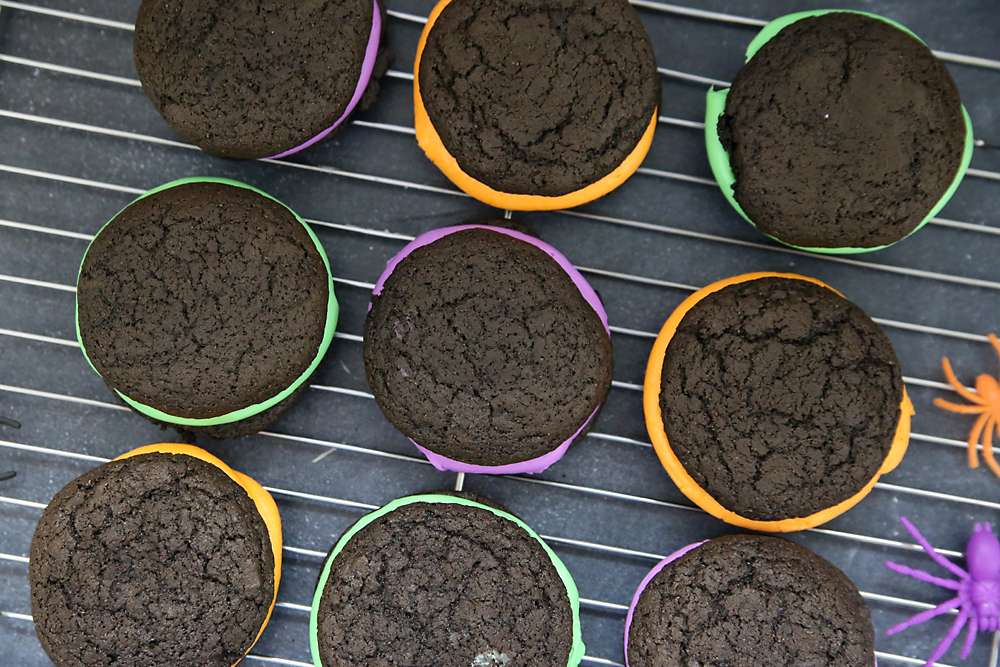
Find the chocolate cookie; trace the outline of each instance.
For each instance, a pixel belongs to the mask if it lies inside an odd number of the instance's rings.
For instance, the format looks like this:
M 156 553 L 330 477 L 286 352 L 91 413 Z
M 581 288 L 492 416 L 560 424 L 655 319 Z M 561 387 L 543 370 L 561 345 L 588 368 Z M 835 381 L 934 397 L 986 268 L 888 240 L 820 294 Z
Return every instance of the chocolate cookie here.
M 730 667 L 790 667 L 794 665 L 824 665 L 830 667 L 870 667 L 874 660 L 874 631 L 869 611 L 857 588 L 840 569 L 810 551 L 780 538 L 755 535 L 735 535 L 718 538 L 688 549 L 678 557 L 660 563 L 638 589 L 626 622 L 626 667 L 682 667 L 688 665 L 726 665 Z
M 355 111 L 370 107 L 378 91 L 378 80 L 388 69 L 395 55 L 382 45 L 386 9 L 374 0 L 302 0 L 202 1 L 193 6 L 168 0 L 143 0 L 136 19 L 134 46 L 135 65 L 143 88 L 156 108 L 174 130 L 209 153 L 229 158 L 284 157 L 325 138 Z
M 636 13 L 626 0 L 546 0 L 530 3 L 501 0 L 442 0 L 431 14 L 420 41 L 415 66 L 416 137 L 429 158 L 457 185 L 473 196 L 499 208 L 522 210 L 567 208 L 609 193 L 636 170 L 650 146 L 660 101 L 660 84 L 651 43 Z
M 576 667 L 585 653 L 580 634 L 578 594 L 571 577 L 558 558 L 530 528 L 509 513 L 465 498 L 428 494 L 398 499 L 362 519 L 341 537 L 326 560 L 313 600 L 310 633 L 313 662 L 319 667 L 426 665 Z
M 32 614 L 40 644 L 57 667 L 85 664 L 94 667 L 148 667 L 153 666 L 230 667 L 247 653 L 261 633 L 273 608 L 280 574 L 281 532 L 274 500 L 255 482 L 235 472 L 201 449 L 181 445 L 156 445 L 141 449 L 85 473 L 58 492 L 41 516 L 31 543 L 29 570 Z
M 316 237 L 292 211 L 263 193 L 239 183 L 214 179 L 187 179 L 155 189 L 126 208 L 102 229 L 89 247 L 81 266 L 77 290 L 78 337 L 88 360 L 113 390 L 135 409 L 154 421 L 219 437 L 233 437 L 259 431 L 291 405 L 329 347 L 339 313 L 326 257 Z
M 613 359 L 606 314 L 595 292 L 562 254 L 536 238 L 510 229 L 480 225 L 462 225 L 432 231 L 417 238 L 392 259 L 376 286 L 364 330 L 365 372 L 376 400 L 388 420 L 414 442 L 439 469 L 490 473 L 539 472 L 555 462 L 590 423 L 611 389 Z
M 878 476 L 895 466 L 905 449 L 912 409 L 906 399 L 898 361 L 886 335 L 856 306 L 820 282 L 790 274 L 750 274 L 714 284 L 689 298 L 667 322 L 650 358 L 645 391 L 647 426 L 666 468 L 684 493 L 709 512 L 732 523 L 761 530 L 796 530 L 823 522 L 849 508 L 868 492 Z
M 878 249 L 902 239 L 923 224 L 948 198 L 968 165 L 966 121 L 957 88 L 947 69 L 920 40 L 901 27 L 871 15 L 839 11 L 786 17 L 765 30 L 748 51 L 749 61 L 738 73 L 729 92 L 710 93 L 709 106 L 725 97 L 725 113 L 709 110 L 707 134 L 714 171 L 724 189 L 731 187 L 740 211 L 763 232 L 787 244 L 810 249 Z M 720 140 L 729 157 L 711 149 Z M 735 184 L 719 173 L 730 168 Z

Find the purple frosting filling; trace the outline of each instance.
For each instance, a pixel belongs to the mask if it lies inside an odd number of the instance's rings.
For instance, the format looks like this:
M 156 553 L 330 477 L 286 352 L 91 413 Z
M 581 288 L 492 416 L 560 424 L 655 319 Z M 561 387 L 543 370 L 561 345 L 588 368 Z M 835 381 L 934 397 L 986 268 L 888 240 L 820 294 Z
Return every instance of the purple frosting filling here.
M 585 279 L 566 257 L 553 247 L 534 237 L 512 230 L 487 225 L 470 224 L 447 227 L 424 233 L 409 243 L 396 255 L 387 262 L 387 267 L 374 286 L 373 295 L 380 295 L 385 282 L 399 263 L 417 248 L 427 245 L 453 233 L 469 229 L 480 228 L 502 233 L 540 248 L 556 261 L 569 276 L 586 300 L 599 316 L 605 329 L 610 335 L 607 314 L 597 294 Z M 593 420 L 602 405 L 598 405 L 588 418 L 574 434 L 553 451 L 533 459 L 499 466 L 484 466 L 465 463 L 434 453 L 411 440 L 420 452 L 424 454 L 435 468 L 442 471 L 488 474 L 530 474 L 542 472 L 561 458 L 572 443 Z
M 433 466 L 441 471 L 447 471 L 478 474 L 519 474 L 523 473 L 532 474 L 543 471 L 561 459 L 572 443 L 591 422 L 596 415 L 601 406 L 598 405 L 581 427 L 568 439 L 554 450 L 536 458 L 514 463 L 496 466 L 484 466 L 465 463 L 432 452 L 410 439 L 420 452 L 424 454 Z
M 671 554 L 656 564 L 650 572 L 645 576 L 634 595 L 628 610 L 625 623 L 624 640 L 625 667 L 630 667 L 628 659 L 628 654 L 629 632 L 635 609 L 637 605 L 641 595 L 652 580 L 665 566 L 710 540 L 703 540 L 703 541 L 687 545 Z M 877 656 L 873 658 L 875 667 L 878 667 Z
M 372 27 L 366 49 L 359 80 L 353 95 L 341 117 L 330 127 L 298 146 L 266 159 L 275 159 L 282 158 L 302 150 L 322 140 L 341 124 L 356 107 L 369 83 L 374 67 L 378 52 L 381 32 L 381 14 L 377 0 L 373 0 L 373 12 Z

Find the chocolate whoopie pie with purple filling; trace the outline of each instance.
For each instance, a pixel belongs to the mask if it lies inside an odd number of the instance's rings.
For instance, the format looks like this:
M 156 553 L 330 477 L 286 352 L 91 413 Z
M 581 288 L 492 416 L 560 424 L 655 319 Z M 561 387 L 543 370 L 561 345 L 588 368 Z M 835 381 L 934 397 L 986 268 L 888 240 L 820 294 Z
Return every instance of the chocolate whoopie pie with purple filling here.
M 827 667 L 871 667 L 874 661 L 874 631 L 869 610 L 856 587 L 841 570 L 811 551 L 778 537 L 733 534 L 684 549 L 657 565 L 636 592 L 625 623 L 626 667 L 686 667 L 692 665 L 725 665 L 729 667 L 787 667 L 822 664 Z
M 344 124 L 354 112 L 371 107 L 379 89 L 378 79 L 389 69 L 395 54 L 384 46 L 385 0 L 262 0 L 178 2 L 173 0 L 143 0 L 135 23 L 134 60 L 143 88 L 157 110 L 177 133 L 211 154 L 229 158 L 248 159 L 285 156 L 317 143 Z
M 596 293 L 562 254 L 536 237 L 486 223 L 436 229 L 417 238 L 392 259 L 375 287 L 364 329 L 364 358 L 367 377 L 377 403 L 389 421 L 419 447 L 437 468 L 463 472 L 501 473 L 540 472 L 556 461 L 589 426 L 610 390 L 613 359 L 606 314 Z

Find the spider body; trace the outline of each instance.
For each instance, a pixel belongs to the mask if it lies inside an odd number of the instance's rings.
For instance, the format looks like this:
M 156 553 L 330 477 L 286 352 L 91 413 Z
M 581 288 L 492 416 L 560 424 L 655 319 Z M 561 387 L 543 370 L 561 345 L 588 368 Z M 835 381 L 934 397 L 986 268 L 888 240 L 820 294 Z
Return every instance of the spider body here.
M 982 445 L 986 463 L 996 475 L 1000 478 L 1000 467 L 995 458 L 992 446 L 994 431 L 1000 432 L 1000 385 L 996 379 L 985 374 L 979 375 L 975 381 L 976 392 L 971 391 L 959 382 L 953 371 L 948 358 L 943 358 L 942 364 L 947 380 L 960 395 L 974 404 L 965 405 L 948 402 L 940 398 L 934 400 L 935 405 L 950 411 L 963 414 L 980 414 L 971 430 L 968 439 L 968 454 L 970 467 L 974 468 L 978 467 L 978 446 Z M 993 334 L 989 334 L 988 339 L 1000 357 L 1000 340 Z
M 994 632 L 1000 629 L 1000 608 L 997 604 L 997 600 L 1000 596 L 1000 586 L 995 582 L 977 582 L 972 587 L 970 594 L 971 602 L 976 605 L 979 627 L 979 631 L 986 632 Z
M 992 533 L 988 524 L 977 524 L 976 529 L 970 541 L 967 554 L 969 575 L 972 585 L 969 592 L 971 601 L 975 606 L 979 624 L 979 631 L 996 632 L 1000 627 L 1000 543 Z
M 1000 542 L 991 530 L 989 524 L 977 523 L 966 553 L 968 572 L 937 552 L 909 520 L 901 516 L 901 522 L 934 562 L 958 576 L 958 580 L 937 577 L 926 572 L 887 561 L 886 566 L 897 572 L 956 591 L 955 597 L 931 609 L 920 613 L 890 629 L 886 635 L 891 635 L 954 609 L 959 609 L 957 617 L 949 631 L 936 648 L 923 667 L 928 667 L 945 653 L 964 626 L 968 623 L 968 633 L 960 656 L 964 660 L 971 651 L 977 632 L 994 632 L 1000 629 Z

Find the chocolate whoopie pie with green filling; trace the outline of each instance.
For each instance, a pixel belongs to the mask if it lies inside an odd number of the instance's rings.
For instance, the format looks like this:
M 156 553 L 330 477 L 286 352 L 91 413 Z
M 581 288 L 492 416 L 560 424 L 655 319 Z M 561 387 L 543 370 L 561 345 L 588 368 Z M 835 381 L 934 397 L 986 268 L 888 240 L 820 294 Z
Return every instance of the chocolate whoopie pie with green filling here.
M 748 59 L 728 91 L 709 92 L 706 131 L 711 166 L 732 205 L 761 231 L 788 245 L 821 252 L 859 252 L 888 246 L 915 231 L 942 207 L 960 182 L 972 153 L 972 128 L 960 102 L 959 91 L 947 68 L 922 41 L 901 25 L 874 15 L 845 11 L 817 11 L 788 15 L 769 24 L 747 49 Z
M 177 2 L 173 0 L 143 0 L 135 23 L 134 60 L 142 87 L 158 111 L 175 131 L 204 150 L 220 157 L 247 159 L 285 156 L 319 142 L 347 121 L 354 112 L 372 106 L 379 89 L 378 79 L 389 69 L 395 54 L 384 46 L 385 0 L 262 0 Z
M 715 539 L 682 551 L 680 556 L 660 563 L 637 591 L 626 621 L 626 667 L 685 667 L 691 665 L 726 665 L 730 667 L 790 667 L 802 665 L 823 665 L 827 667 L 870 667 L 874 662 L 874 631 L 869 611 L 857 588 L 841 570 L 811 551 L 780 538 L 756 535 L 733 535 Z
M 40 644 L 57 667 L 231 667 L 243 658 L 262 633 L 275 603 L 281 568 L 281 529 L 276 504 L 259 484 L 200 449 L 188 445 L 160 444 L 141 448 L 91 470 L 66 485 L 46 507 L 32 537 L 29 567 L 32 615 Z
M 398 499 L 360 520 L 339 539 L 325 562 L 313 600 L 309 631 L 315 667 L 384 667 L 390 665 L 458 667 L 576 667 L 584 655 L 579 622 L 579 600 L 574 582 L 557 556 L 526 524 L 495 504 L 452 495 L 426 494 Z
M 244 184 L 220 179 L 185 179 L 157 188 L 124 209 L 101 230 L 88 248 L 80 269 L 77 290 L 77 324 L 79 340 L 86 357 L 112 390 L 134 409 L 155 422 L 217 437 L 235 437 L 257 432 L 279 417 L 308 386 L 307 380 L 329 348 L 339 311 L 326 257 L 315 235 L 295 213 L 273 198 Z

